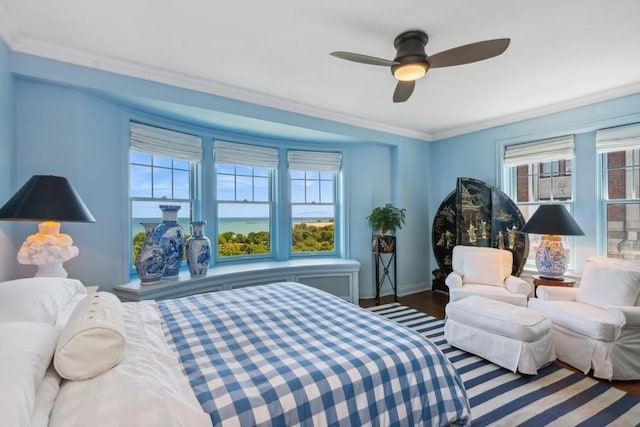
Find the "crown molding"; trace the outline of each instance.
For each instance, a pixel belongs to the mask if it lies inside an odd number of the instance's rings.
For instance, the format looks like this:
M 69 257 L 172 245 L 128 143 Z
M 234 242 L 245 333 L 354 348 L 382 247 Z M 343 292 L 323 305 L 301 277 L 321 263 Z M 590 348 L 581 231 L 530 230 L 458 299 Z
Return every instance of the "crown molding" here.
M 625 96 L 636 94 L 640 92 L 640 82 L 622 86 L 575 98 L 562 102 L 547 105 L 543 107 L 531 109 L 522 112 L 502 116 L 495 119 L 479 122 L 466 126 L 459 127 L 441 132 L 431 134 L 432 140 L 430 141 L 435 141 L 457 136 L 521 121 L 540 117 L 551 114 L 565 111 L 576 108 L 584 107 L 593 104 Z
M 76 65 L 151 81 L 232 99 L 300 114 L 390 134 L 431 142 L 432 138 L 430 134 L 392 126 L 355 116 L 340 113 L 256 91 L 249 90 L 235 86 L 168 70 L 94 53 L 73 49 L 28 38 L 22 38 L 14 42 L 12 50 L 22 53 L 46 58 Z
M 470 124 L 447 129 L 440 132 L 428 133 L 388 125 L 356 116 L 344 114 L 279 97 L 177 72 L 95 53 L 73 49 L 28 38 L 20 37 L 18 31 L 8 18 L 5 7 L 0 3 L 0 36 L 8 45 L 10 49 L 14 51 L 99 70 L 137 78 L 259 105 L 362 128 L 429 142 L 436 141 L 516 122 L 531 119 L 625 96 L 640 93 L 640 82 L 606 90 L 549 105 Z

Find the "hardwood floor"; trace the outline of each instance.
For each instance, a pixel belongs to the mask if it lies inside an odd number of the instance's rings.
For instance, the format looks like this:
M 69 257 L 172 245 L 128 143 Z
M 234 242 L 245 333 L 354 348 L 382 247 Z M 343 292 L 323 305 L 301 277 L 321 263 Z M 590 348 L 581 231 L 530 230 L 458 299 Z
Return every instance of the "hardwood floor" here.
M 414 294 L 398 297 L 399 303 L 440 319 L 444 319 L 445 315 L 445 307 L 449 299 L 448 294 L 429 290 L 420 292 Z M 604 382 L 637 396 L 640 396 L 640 381 L 610 381 L 595 379 Z M 370 307 L 375 305 L 375 299 L 361 299 L 359 302 L 361 307 Z M 381 304 L 385 304 L 393 302 L 393 296 L 385 296 L 381 298 Z M 564 367 L 576 371 L 572 367 L 560 361 L 555 361 L 560 365 Z

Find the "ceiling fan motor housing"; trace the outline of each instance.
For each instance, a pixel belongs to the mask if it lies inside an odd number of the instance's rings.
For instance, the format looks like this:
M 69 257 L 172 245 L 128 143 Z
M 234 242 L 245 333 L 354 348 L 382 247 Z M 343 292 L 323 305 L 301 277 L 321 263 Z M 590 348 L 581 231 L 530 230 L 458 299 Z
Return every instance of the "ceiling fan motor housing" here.
M 429 65 L 427 56 L 425 52 L 425 47 L 428 40 L 427 34 L 418 30 L 413 30 L 404 32 L 397 36 L 394 41 L 394 46 L 397 51 L 396 57 L 394 59 L 394 63 L 391 67 L 392 74 L 395 74 L 395 70 L 403 65 L 413 63 L 424 64 L 428 71 Z

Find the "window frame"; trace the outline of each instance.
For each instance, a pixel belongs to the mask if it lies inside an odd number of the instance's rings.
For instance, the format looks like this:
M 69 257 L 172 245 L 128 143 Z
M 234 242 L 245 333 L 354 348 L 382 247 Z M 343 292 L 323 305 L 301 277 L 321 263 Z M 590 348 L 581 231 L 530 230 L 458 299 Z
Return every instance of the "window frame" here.
M 609 229 L 608 225 L 609 221 L 609 207 L 613 205 L 636 205 L 640 210 L 640 183 L 637 178 L 640 173 L 640 147 L 631 147 L 621 149 L 617 151 L 608 151 L 598 153 L 598 168 L 600 173 L 601 191 L 600 203 L 601 207 L 601 220 L 599 226 L 599 232 L 601 236 L 601 243 L 599 247 L 600 254 L 606 257 L 614 257 L 609 251 Z M 612 170 L 630 170 L 635 179 L 632 177 L 632 192 L 631 196 L 617 199 L 609 198 L 609 171 L 610 171 L 608 159 L 609 154 L 621 153 L 625 153 L 632 152 L 632 158 L 631 163 L 621 167 L 617 167 Z M 621 255 L 614 258 L 625 258 Z M 628 232 L 626 228 L 620 231 Z M 626 240 L 622 239 L 619 244 Z
M 216 249 L 212 251 L 212 257 L 214 261 L 214 265 L 240 261 L 254 261 L 274 258 L 274 234 L 272 230 L 274 229 L 274 183 L 275 169 L 270 167 L 267 174 L 268 182 L 267 188 L 268 193 L 266 202 L 262 202 L 225 199 L 218 199 L 218 164 L 213 163 L 213 178 L 212 189 L 216 222 L 214 224 L 215 235 L 209 237 L 215 243 L 211 245 Z M 218 251 L 219 243 L 219 237 L 221 233 L 219 229 L 219 221 L 220 204 L 267 204 L 269 217 L 268 219 L 269 227 L 269 253 L 220 256 Z M 224 165 L 236 168 L 242 167 L 246 168 L 250 166 L 235 165 L 224 163 Z M 256 177 L 253 170 L 261 167 L 249 167 L 252 169 L 252 178 Z M 251 185 L 252 191 L 255 192 L 255 186 Z M 238 175 L 236 172 L 233 176 L 237 179 Z M 249 175 L 239 175 L 243 177 Z
M 288 169 L 289 196 L 290 227 L 289 252 L 291 257 L 318 256 L 335 256 L 339 253 L 338 236 L 338 187 L 339 171 L 315 171 L 292 169 Z M 333 224 L 334 228 L 333 251 L 294 251 L 293 242 L 293 231 L 294 223 L 293 210 L 294 206 L 333 206 Z M 319 199 L 319 203 L 308 203 L 294 202 L 292 186 L 294 180 L 300 180 L 292 177 L 292 172 L 300 172 L 304 173 L 304 182 L 307 183 L 307 173 L 318 173 Z M 329 181 L 322 179 L 322 173 L 330 173 L 332 177 L 332 183 L 333 203 L 322 203 L 322 181 Z M 306 191 L 305 193 L 305 201 L 306 199 Z
M 129 272 L 130 276 L 137 274 L 133 258 L 134 254 L 133 245 L 133 239 L 137 233 L 134 233 L 134 203 L 139 202 L 146 202 L 157 203 L 158 205 L 169 204 L 189 204 L 190 208 L 189 217 L 189 222 L 193 221 L 194 213 L 197 209 L 196 186 L 195 184 L 199 175 L 199 164 L 194 162 L 180 159 L 172 158 L 147 152 L 143 152 L 130 147 L 128 151 L 129 156 L 128 165 L 128 174 L 129 186 L 128 197 L 129 201 L 128 205 L 129 211 L 128 227 L 129 231 L 129 254 L 127 258 L 129 262 Z M 158 166 L 158 168 L 176 170 L 172 165 L 175 160 L 189 163 L 189 199 L 179 198 L 153 197 L 154 165 L 154 157 L 159 157 L 172 160 L 172 164 L 171 168 L 164 166 Z M 151 168 L 151 197 L 131 196 L 131 165 L 143 166 Z M 132 152 L 143 154 L 151 156 L 151 165 L 132 163 L 131 156 Z M 181 270 L 186 267 L 186 262 L 184 259 L 181 264 Z M 162 221 L 162 214 L 159 209 L 158 222 Z M 190 229 L 185 229 L 185 234 L 190 234 Z M 172 174 L 172 185 L 173 183 L 173 172 Z
M 528 209 L 524 212 L 521 206 L 533 207 L 553 203 L 565 206 L 571 215 L 574 214 L 576 199 L 576 167 L 573 135 L 531 142 L 507 144 L 503 145 L 500 160 L 502 168 L 502 189 L 514 202 L 527 222 L 533 213 L 527 215 Z M 527 187 L 529 192 L 538 192 L 540 183 L 531 182 L 535 179 L 551 178 L 549 198 L 542 199 L 536 194 L 536 200 L 518 202 L 518 168 L 522 166 L 527 166 L 528 170 L 526 177 L 528 182 Z M 538 152 L 530 161 L 517 164 L 509 164 L 505 158 L 509 147 L 527 148 L 536 147 Z M 571 176 L 571 198 L 554 199 L 553 188 L 553 179 L 562 176 Z M 575 236 L 562 236 L 564 249 L 569 251 L 567 270 L 572 271 L 577 270 L 576 255 L 577 250 Z M 533 250 L 535 241 L 540 238 L 536 235 L 529 235 L 530 249 L 524 268 L 533 272 L 537 271 L 534 260 L 535 254 Z M 562 169 L 562 161 L 569 161 L 571 166 Z M 544 167 L 544 163 L 550 163 L 551 172 L 547 172 Z M 558 173 L 554 174 L 554 162 L 558 162 Z M 550 149 L 548 153 L 543 153 L 547 144 Z M 537 169 L 537 173 L 530 173 L 533 168 Z M 566 145 L 559 149 L 558 145 Z

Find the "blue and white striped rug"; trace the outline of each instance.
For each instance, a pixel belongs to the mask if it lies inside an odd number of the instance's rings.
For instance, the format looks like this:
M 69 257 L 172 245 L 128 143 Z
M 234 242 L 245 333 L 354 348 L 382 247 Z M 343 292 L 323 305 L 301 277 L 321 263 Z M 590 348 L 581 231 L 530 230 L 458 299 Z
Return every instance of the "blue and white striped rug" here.
M 369 308 L 370 310 L 416 330 L 433 341 L 455 366 L 466 387 L 472 410 L 472 425 L 477 426 L 606 426 L 640 426 L 640 398 L 624 392 L 607 384 L 553 364 L 542 369 L 537 376 L 520 376 L 471 354 L 450 346 L 444 338 L 444 321 L 435 318 L 410 308 L 396 303 Z

